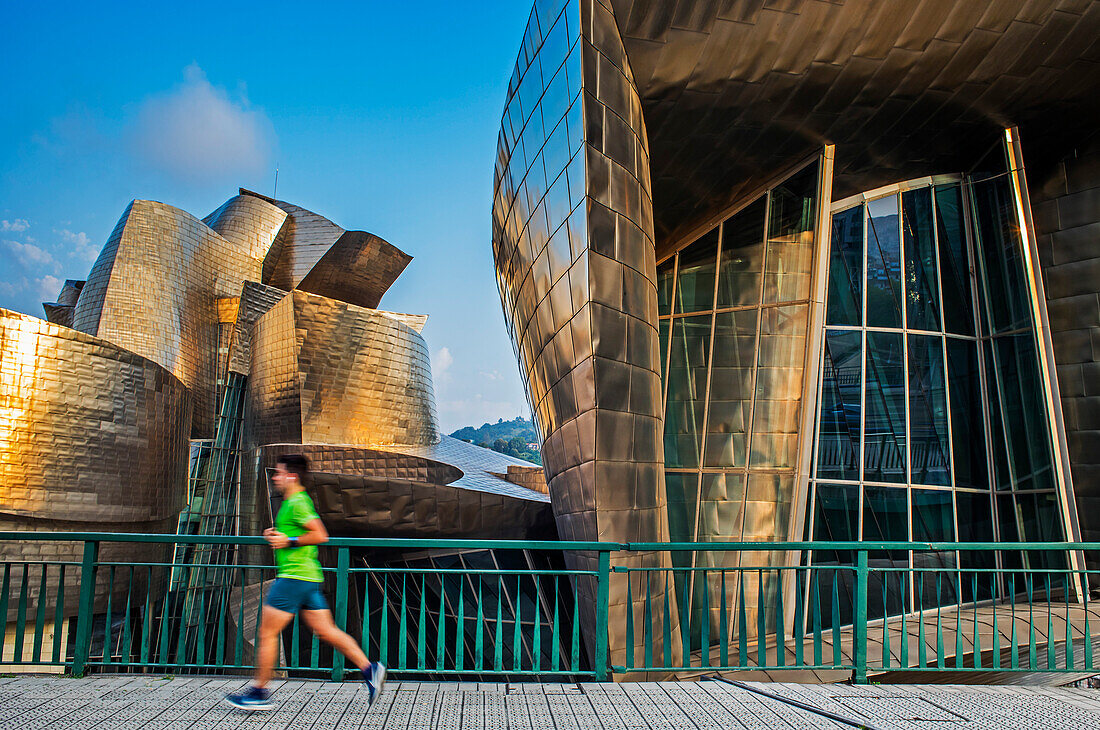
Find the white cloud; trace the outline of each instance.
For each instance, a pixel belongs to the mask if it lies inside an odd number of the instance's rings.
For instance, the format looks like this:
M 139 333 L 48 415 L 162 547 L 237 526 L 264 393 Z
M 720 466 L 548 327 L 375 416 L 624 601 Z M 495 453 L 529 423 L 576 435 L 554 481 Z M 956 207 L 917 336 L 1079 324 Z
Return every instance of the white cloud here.
M 89 262 L 95 259 L 98 253 L 98 249 L 84 232 L 73 232 L 67 229 L 58 230 L 54 228 L 54 232 L 61 237 L 64 242 L 70 246 L 70 253 L 79 260 Z
M 450 377 L 448 371 L 454 362 L 454 358 L 447 347 L 441 347 L 432 357 L 432 368 L 434 380 L 442 382 Z
M 141 106 L 128 136 L 133 153 L 145 164 L 170 176 L 189 182 L 206 182 L 213 176 L 233 176 L 264 171 L 268 164 L 274 139 L 271 122 L 262 110 L 252 108 L 243 94 L 232 99 L 225 89 L 212 85 L 200 67 L 193 63 L 184 70 L 184 82 L 170 92 L 149 98 Z
M 35 280 L 39 299 L 45 302 L 50 302 L 55 301 L 63 285 L 63 280 L 57 277 L 51 275 L 47 275 Z
M 48 251 L 30 243 L 22 243 L 12 240 L 4 240 L 3 244 L 15 257 L 24 267 L 33 267 L 52 266 L 56 263 L 53 257 Z
M 29 222 L 25 219 L 15 219 L 11 221 L 7 220 L 0 221 L 0 231 L 9 232 L 21 232 L 26 231 L 29 227 Z
M 479 375 L 484 378 L 491 381 L 502 381 L 504 378 L 503 374 L 498 370 L 495 369 L 491 371 L 479 371 Z

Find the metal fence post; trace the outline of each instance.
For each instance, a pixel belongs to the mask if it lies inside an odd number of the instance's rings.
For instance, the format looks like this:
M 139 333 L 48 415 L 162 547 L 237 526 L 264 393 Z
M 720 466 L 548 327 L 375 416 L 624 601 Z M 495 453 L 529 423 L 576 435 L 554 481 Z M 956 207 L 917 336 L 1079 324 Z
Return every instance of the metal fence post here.
M 605 548 L 599 552 L 598 565 L 596 609 L 595 664 L 594 668 L 596 681 L 606 681 L 608 672 L 608 611 L 610 571 L 610 550 Z
M 853 627 L 853 648 L 854 680 L 855 684 L 866 684 L 868 671 L 867 664 L 867 631 L 868 601 L 868 552 L 860 549 L 857 553 L 856 585 Z
M 98 541 L 84 541 L 81 567 L 78 618 L 74 651 L 74 657 L 70 673 L 77 678 L 85 675 L 90 648 L 99 545 Z
M 340 547 L 337 551 L 336 589 L 334 618 L 336 626 L 342 631 L 346 630 L 348 599 L 348 575 L 350 564 L 350 548 Z M 344 672 L 344 655 L 333 647 L 333 663 L 331 677 L 332 681 L 342 681 Z

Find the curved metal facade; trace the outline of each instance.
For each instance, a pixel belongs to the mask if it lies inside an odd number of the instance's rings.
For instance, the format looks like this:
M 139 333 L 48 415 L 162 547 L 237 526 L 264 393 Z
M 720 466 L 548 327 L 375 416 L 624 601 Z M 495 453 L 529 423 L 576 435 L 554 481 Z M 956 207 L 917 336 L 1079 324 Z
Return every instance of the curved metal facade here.
M 136 199 L 127 209 L 92 269 L 75 308 L 73 328 L 101 338 L 152 360 L 172 372 L 192 391 L 195 407 L 191 433 L 198 438 L 212 436 L 215 407 L 215 386 L 218 375 L 218 322 L 217 297 L 239 297 L 244 281 L 259 279 L 266 250 L 260 236 L 238 236 L 231 242 L 188 213 L 161 203 Z
M 183 505 L 183 485 L 187 469 L 188 435 L 192 401 L 187 389 L 176 377 L 152 361 L 91 336 L 24 315 L 4 311 L 0 313 L 0 404 L 0 513 L 44 520 L 97 523 L 152 522 L 175 516 Z
M 256 322 L 252 346 L 250 435 L 256 444 L 287 442 L 360 445 L 395 444 L 430 444 L 439 440 L 430 372 L 430 358 L 426 344 L 420 334 L 385 314 L 295 290 Z

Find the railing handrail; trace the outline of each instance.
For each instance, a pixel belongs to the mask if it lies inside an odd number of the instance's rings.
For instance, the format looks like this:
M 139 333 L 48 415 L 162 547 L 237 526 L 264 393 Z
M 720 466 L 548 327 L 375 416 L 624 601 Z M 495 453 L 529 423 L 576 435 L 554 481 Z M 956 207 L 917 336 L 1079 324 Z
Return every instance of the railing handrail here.
M 1013 551 L 1017 550 L 1038 551 L 1100 550 L 1100 542 L 964 542 L 868 541 L 793 541 L 771 542 L 747 541 L 702 542 L 630 542 L 499 539 L 415 538 L 331 537 L 324 545 L 329 547 L 396 548 L 569 550 L 574 551 L 616 552 L 693 551 L 708 552 L 731 551 L 887 551 L 898 550 L 921 551 L 957 551 L 976 550 Z M 31 531 L 0 531 L 0 540 L 75 541 L 222 545 L 267 545 L 263 536 L 227 536 L 154 533 L 66 532 Z

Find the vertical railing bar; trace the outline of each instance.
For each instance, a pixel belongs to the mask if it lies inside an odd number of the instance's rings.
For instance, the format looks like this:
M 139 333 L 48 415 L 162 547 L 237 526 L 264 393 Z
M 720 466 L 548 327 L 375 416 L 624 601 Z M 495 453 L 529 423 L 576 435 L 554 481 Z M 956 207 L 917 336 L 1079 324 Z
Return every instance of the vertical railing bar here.
M 652 570 L 646 569 L 644 573 L 646 582 L 644 604 L 644 615 L 643 619 L 644 627 L 644 665 L 647 669 L 653 666 L 653 625 L 651 580 Z
M 889 624 L 888 593 L 889 573 L 882 573 L 882 597 L 884 610 L 882 646 L 882 663 L 884 668 L 889 668 L 891 657 L 889 630 Z
M 1000 669 L 1002 664 L 1001 659 L 1001 642 L 998 623 L 998 606 L 995 598 L 996 594 L 996 574 L 992 572 L 989 576 L 990 580 L 990 604 L 992 616 L 992 635 L 993 639 L 992 650 L 992 664 L 994 669 Z
M 522 637 L 522 587 L 521 580 L 522 576 L 517 574 L 516 579 L 516 587 L 513 608 L 513 617 L 514 621 L 512 642 L 513 660 L 513 671 L 517 672 L 521 671 L 522 667 L 523 642 Z M 533 603 L 537 617 L 538 608 L 537 595 L 536 599 Z
M 131 643 L 131 622 L 132 600 L 132 589 L 134 581 L 134 565 L 129 566 L 129 578 L 127 588 L 127 595 L 120 650 L 120 660 L 123 664 L 130 665 L 131 653 L 130 649 Z
M 291 624 L 291 646 L 288 667 L 297 668 L 301 667 L 300 656 L 300 612 L 294 615 Z
M 634 609 L 632 585 L 632 579 L 633 573 L 628 571 L 625 574 L 627 584 L 626 637 L 626 651 L 625 668 L 629 671 L 634 669 L 635 652 L 634 649 L 635 635 L 634 624 Z
M 907 621 L 907 617 L 911 610 L 912 606 L 909 606 L 907 611 L 903 606 L 901 618 L 900 664 L 902 668 L 909 668 L 909 638 Z M 904 573 L 899 573 L 899 589 L 904 597 L 907 594 L 905 583 L 907 578 Z M 915 573 L 912 578 L 916 580 L 917 575 Z M 923 579 L 923 572 L 921 575 Z
M 572 629 L 571 662 L 570 668 L 574 673 L 580 670 L 579 658 L 580 660 L 580 638 L 579 603 L 575 598 L 573 604 Z M 578 594 L 574 586 L 574 597 Z
M 681 665 L 686 668 L 691 667 L 691 637 L 692 633 L 691 624 L 691 593 L 692 587 L 691 582 L 694 578 L 694 572 L 684 571 L 680 600 L 680 620 L 682 655 Z
M 318 635 L 315 633 L 311 632 L 310 651 L 310 669 L 320 669 L 320 643 Z
M 977 576 L 977 572 L 972 572 L 972 587 L 973 615 L 973 665 L 976 669 L 981 667 L 982 663 L 982 652 L 978 617 Z M 956 598 L 961 601 L 962 597 L 961 594 Z
M 729 644 L 730 640 L 729 625 L 727 591 L 726 577 L 727 571 L 723 568 L 720 574 L 721 587 L 720 594 L 720 625 L 719 629 L 720 637 L 719 659 L 721 666 L 725 667 L 729 666 Z
M 767 667 L 766 646 L 766 612 L 763 603 L 765 599 L 763 573 L 763 567 L 757 569 L 758 579 L 758 587 L 756 612 L 757 620 L 757 666 L 761 668 Z
M 1019 652 L 1016 613 L 1016 602 L 1015 573 L 1009 573 L 1009 580 L 1010 605 L 1011 633 L 1010 640 L 1011 656 L 1010 663 L 1013 670 L 1019 669 Z
M 534 588 L 534 620 L 532 642 L 532 668 L 536 673 L 541 672 L 541 655 L 542 643 L 541 638 L 543 627 L 541 621 L 541 614 L 545 604 L 541 597 L 544 582 L 539 575 L 531 575 Z
M 923 574 L 919 583 L 918 596 L 919 603 L 918 608 L 918 667 L 924 669 L 926 666 L 927 661 L 926 654 L 927 649 L 926 644 L 925 621 L 924 610 L 925 602 L 923 597 L 925 582 L 925 577 Z
M 937 641 L 936 656 L 937 668 L 944 668 L 946 663 L 943 631 L 942 612 L 942 573 L 936 572 L 936 613 L 937 631 L 936 635 Z
M 853 662 L 855 666 L 854 677 L 856 683 L 864 685 L 867 681 L 867 613 L 868 591 L 868 552 L 860 549 L 857 553 L 856 599 L 854 623 L 853 627 L 854 631 Z
M 239 606 L 236 624 L 234 642 L 234 664 L 240 666 L 243 661 L 244 639 L 244 615 L 246 576 L 247 569 L 242 568 L 240 572 L 239 597 Z
M 98 541 L 84 541 L 81 568 L 81 583 L 78 616 L 77 635 L 75 643 L 72 671 L 73 676 L 79 677 L 84 675 L 89 654 L 92 628 L 92 617 L 99 546 Z M 5 573 L 5 601 L 7 596 L 7 573 Z M 6 619 L 6 604 L 4 615 Z
M 388 655 L 389 649 L 388 631 L 389 619 L 389 592 L 388 587 L 389 577 L 390 573 L 383 573 L 381 585 L 382 590 L 380 610 L 381 609 L 379 632 L 379 652 L 380 660 L 384 665 L 389 663 Z
M 709 633 L 711 617 L 709 601 L 709 571 L 705 569 L 701 573 L 702 577 L 701 592 L 702 609 L 700 623 L 701 638 L 700 643 L 701 655 L 700 668 L 710 668 L 711 662 L 710 631 Z
M 347 627 L 348 599 L 350 560 L 350 549 L 345 547 L 337 547 L 337 554 L 334 623 L 339 630 L 346 631 Z M 331 676 L 332 681 L 339 681 L 343 679 L 345 667 L 344 655 L 334 648 L 332 652 L 333 659 L 332 663 Z
M 160 633 L 157 650 L 154 655 L 160 665 L 167 666 L 171 664 L 170 627 L 170 592 L 169 588 L 172 570 L 168 569 L 165 576 L 165 594 L 161 603 L 160 620 Z
M 1050 573 L 1044 573 L 1044 579 L 1046 595 L 1047 623 L 1046 643 L 1047 647 L 1047 669 L 1052 670 L 1055 668 L 1055 662 L 1052 609 L 1052 604 L 1051 577 Z
M 437 626 L 436 649 L 435 668 L 439 670 L 443 669 L 446 650 L 446 599 L 445 580 L 446 574 L 438 573 L 440 589 L 439 592 L 439 602 Z M 459 579 L 461 587 L 461 575 Z
M 422 671 L 426 666 L 427 639 L 426 636 L 427 621 L 426 602 L 427 598 L 426 589 L 426 574 L 422 573 L 420 577 L 420 602 L 418 620 L 417 645 L 417 668 Z M 439 618 L 442 620 L 442 613 Z
M 484 621 L 483 598 L 483 579 L 481 575 L 477 575 L 477 598 L 476 621 L 475 652 L 475 669 L 480 672 L 484 667 L 484 636 L 485 630 Z
M 1063 574 L 1062 577 L 1065 605 L 1065 624 L 1066 642 L 1065 646 L 1066 662 L 1066 669 L 1071 670 L 1075 669 L 1075 662 L 1073 645 L 1072 626 L 1070 618 L 1070 587 L 1069 574 Z
M 1093 644 L 1091 634 L 1089 618 L 1090 610 L 1090 595 L 1088 590 L 1082 591 L 1082 606 L 1084 610 L 1084 649 L 1085 653 L 1084 662 L 1085 669 L 1089 671 L 1093 670 Z M 1088 574 L 1083 572 L 1082 575 L 1082 584 L 1088 587 Z
M 187 603 L 187 587 L 190 583 L 191 571 L 189 566 L 183 566 L 181 574 L 180 588 L 176 589 L 177 605 L 172 607 L 179 609 L 178 629 L 176 640 L 175 665 L 182 665 L 187 663 L 186 640 L 186 634 L 187 622 L 184 610 Z M 259 628 L 259 617 L 257 617 L 257 635 Z
M 782 568 L 776 567 L 776 600 L 775 604 L 776 648 L 776 667 L 786 667 L 786 662 L 785 653 L 786 649 L 785 642 L 785 614 L 783 604 L 783 585 Z
M 224 666 L 225 656 L 227 621 L 228 595 L 223 588 L 220 592 L 222 597 L 218 602 L 218 622 L 215 655 L 215 665 L 218 667 Z
M 398 637 L 398 667 L 404 669 L 408 667 L 407 660 L 408 637 L 407 624 L 407 573 L 401 573 L 401 592 Z
M 1038 668 L 1034 618 L 1034 595 L 1033 574 L 1029 572 L 1024 574 L 1028 597 L 1029 629 L 1029 662 L 1028 669 L 1034 670 Z
M 0 617 L 4 624 L 5 630 L 0 632 L 0 656 L 3 656 L 3 651 L 5 647 L 7 619 L 8 614 L 9 602 L 11 563 L 5 563 L 2 586 L 0 589 Z
M 206 632 L 206 591 L 199 589 L 199 602 L 198 613 L 196 651 L 194 664 L 206 664 L 205 646 Z M 206 578 L 206 572 L 204 568 L 203 575 L 204 585 Z
M 24 562 L 21 566 L 20 589 L 17 610 L 16 633 L 14 638 L 13 659 L 14 663 L 23 663 L 23 652 L 25 639 L 28 596 L 30 563 Z
M 832 602 L 831 606 L 833 619 L 831 629 L 832 633 L 833 655 L 833 666 L 842 666 L 841 639 L 840 608 L 839 597 L 839 585 L 840 571 L 837 567 L 833 569 Z
M 458 578 L 459 594 L 458 599 L 456 629 L 455 637 L 456 651 L 456 669 L 460 671 L 464 670 L 466 625 L 465 616 L 465 603 L 464 598 L 466 590 L 466 582 L 465 577 L 460 575 Z
M 62 562 L 59 566 L 58 590 L 56 595 L 52 657 L 53 663 L 59 663 L 63 660 L 62 651 L 63 644 L 62 639 L 65 623 L 64 607 L 65 597 L 65 581 L 66 565 Z M 2 611 L 0 617 L 6 623 L 6 611 Z
M 671 569 L 666 571 L 662 571 L 664 574 L 664 609 L 663 620 L 664 620 L 662 644 L 664 658 L 664 662 L 663 666 L 670 667 L 672 662 L 672 657 L 671 644 L 672 638 L 671 617 L 670 594 L 674 587 L 674 574 Z M 685 627 L 681 626 L 681 631 L 685 630 Z M 672 580 L 673 587 L 669 587 Z
M 563 576 L 554 576 L 554 595 L 552 623 L 552 629 L 551 670 L 556 673 L 560 668 L 561 648 L 560 625 L 560 584 Z
M 496 592 L 497 596 L 497 603 L 494 630 L 494 651 L 493 668 L 495 672 L 500 672 L 503 666 L 503 577 L 498 575 Z
M 41 657 L 44 629 L 45 631 L 45 612 L 47 601 L 47 593 L 46 588 L 48 567 L 46 563 L 42 563 L 40 567 L 40 574 L 39 589 L 36 609 L 35 633 L 32 651 L 32 655 L 34 663 L 41 663 Z
M 371 579 L 369 574 L 363 574 L 363 585 L 361 609 L 360 646 L 367 655 L 372 655 L 370 636 L 371 636 L 370 627 L 371 608 L 370 607 L 370 583 Z
M 738 607 L 738 649 L 739 667 L 747 667 L 749 658 L 748 654 L 747 617 L 746 598 L 744 585 L 746 568 L 739 564 L 738 573 L 739 594 Z
M 113 659 L 112 632 L 112 615 L 115 572 L 115 565 L 110 565 L 108 572 L 108 584 L 107 599 L 103 640 L 103 646 L 102 663 L 105 665 L 110 665 Z
M 959 669 L 963 668 L 964 650 L 962 626 L 962 610 L 958 606 L 955 611 L 955 667 Z M 954 572 L 952 576 L 954 596 L 956 603 L 961 599 L 962 593 L 962 578 L 960 572 Z
M 804 663 L 804 599 L 803 583 L 805 572 L 802 568 L 796 568 L 794 581 L 796 589 L 793 631 L 795 658 L 794 659 L 796 667 L 802 667 Z
M 820 568 L 815 569 L 811 567 L 810 575 L 814 597 L 811 607 L 813 611 L 813 626 L 812 630 L 813 640 L 814 666 L 819 667 L 823 666 L 822 645 L 822 631 L 820 586 L 819 582 Z M 838 617 L 834 617 L 834 621 Z

